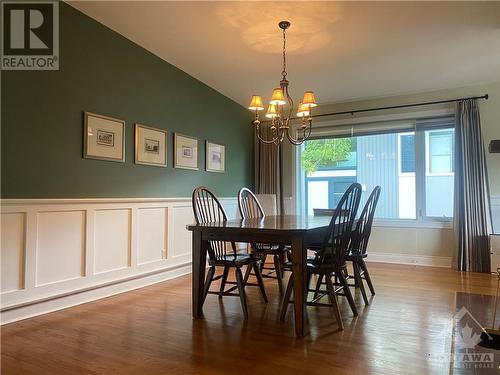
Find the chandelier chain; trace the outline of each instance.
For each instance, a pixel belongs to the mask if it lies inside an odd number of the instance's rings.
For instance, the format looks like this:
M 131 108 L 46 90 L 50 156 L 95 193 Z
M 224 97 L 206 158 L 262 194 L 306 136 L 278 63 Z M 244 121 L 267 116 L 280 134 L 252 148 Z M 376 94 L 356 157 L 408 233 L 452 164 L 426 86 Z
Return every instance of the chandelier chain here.
M 283 79 L 285 79 L 287 74 L 286 69 L 286 31 L 287 30 L 283 29 L 283 68 L 282 75 Z

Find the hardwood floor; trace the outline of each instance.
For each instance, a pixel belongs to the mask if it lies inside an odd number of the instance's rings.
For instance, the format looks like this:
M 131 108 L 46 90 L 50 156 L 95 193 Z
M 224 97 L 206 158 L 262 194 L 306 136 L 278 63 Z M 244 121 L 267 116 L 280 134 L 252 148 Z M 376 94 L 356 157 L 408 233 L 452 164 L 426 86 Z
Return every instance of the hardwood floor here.
M 339 296 L 345 331 L 337 331 L 332 309 L 323 307 L 308 307 L 309 335 L 303 339 L 294 339 L 292 308 L 283 324 L 278 319 L 280 301 L 275 280 L 265 279 L 270 302 L 265 305 L 257 288 L 248 287 L 249 320 L 244 322 L 239 299 L 225 296 L 221 303 L 215 295 L 208 295 L 202 320 L 193 320 L 191 316 L 191 280 L 188 276 L 86 304 L 3 326 L 1 334 L 2 374 L 293 374 L 448 374 L 450 365 L 443 358 L 450 354 L 456 291 L 494 295 L 497 281 L 487 274 L 466 274 L 447 269 L 368 263 L 377 293 L 371 300 L 371 306 L 364 307 L 360 293 L 355 294 L 360 316 L 353 318 L 346 299 Z

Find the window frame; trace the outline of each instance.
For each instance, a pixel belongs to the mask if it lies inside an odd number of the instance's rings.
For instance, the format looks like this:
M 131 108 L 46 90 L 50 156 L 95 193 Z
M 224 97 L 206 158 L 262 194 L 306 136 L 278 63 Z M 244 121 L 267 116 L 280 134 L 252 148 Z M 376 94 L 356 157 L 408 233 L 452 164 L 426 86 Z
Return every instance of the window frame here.
M 451 117 L 455 115 L 454 110 L 451 108 L 447 109 L 422 111 L 386 115 L 366 116 L 362 116 L 355 118 L 340 120 L 323 120 L 313 128 L 313 138 L 340 137 L 335 135 L 335 127 L 344 126 L 352 126 L 353 130 L 357 125 L 370 123 L 396 121 L 413 121 L 415 131 L 403 131 L 399 132 L 397 127 L 393 133 L 397 134 L 410 133 L 415 133 L 415 153 L 416 170 L 415 174 L 416 186 L 416 219 L 393 218 L 389 219 L 375 218 L 374 225 L 384 227 L 425 228 L 453 228 L 453 217 L 441 217 L 427 216 L 425 210 L 425 199 L 426 195 L 425 187 L 426 165 L 427 157 L 425 148 L 426 144 L 425 139 L 426 129 L 415 129 L 415 125 L 418 120 L 447 116 Z M 292 147 L 291 151 L 293 163 L 291 172 L 292 178 L 292 196 L 295 201 L 295 209 L 299 212 L 304 213 L 305 207 L 304 195 L 305 181 L 301 172 L 301 152 L 304 146 L 297 147 Z M 398 152 L 400 152 L 400 138 L 398 135 Z M 401 173 L 401 165 L 398 165 L 398 173 Z M 450 127 L 444 127 L 436 129 L 450 129 Z M 298 126 L 295 131 L 298 137 Z M 356 136 L 354 131 L 352 136 Z

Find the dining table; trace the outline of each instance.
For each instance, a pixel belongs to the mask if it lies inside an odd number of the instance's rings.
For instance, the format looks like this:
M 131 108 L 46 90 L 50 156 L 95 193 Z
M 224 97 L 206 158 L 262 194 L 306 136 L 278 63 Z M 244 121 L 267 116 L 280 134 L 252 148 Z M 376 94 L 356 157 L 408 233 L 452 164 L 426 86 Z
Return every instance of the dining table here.
M 306 336 L 306 308 L 308 288 L 307 281 L 307 250 L 309 245 L 321 242 L 326 234 L 331 220 L 330 216 L 282 215 L 274 215 L 261 218 L 240 219 L 187 225 L 187 229 L 192 232 L 192 314 L 194 318 L 201 318 L 203 314 L 204 290 L 207 251 L 211 241 L 221 241 L 245 243 L 265 243 L 287 245 L 291 246 L 292 271 L 294 275 L 293 291 L 294 295 L 294 316 L 295 336 L 300 337 Z

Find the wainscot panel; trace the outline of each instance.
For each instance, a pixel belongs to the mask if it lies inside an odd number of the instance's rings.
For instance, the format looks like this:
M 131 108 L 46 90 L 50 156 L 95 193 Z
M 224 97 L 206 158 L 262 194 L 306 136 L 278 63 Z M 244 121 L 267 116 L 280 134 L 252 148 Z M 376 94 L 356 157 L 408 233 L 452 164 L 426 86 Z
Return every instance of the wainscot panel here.
M 142 198 L 104 199 L 2 199 L 1 216 L 1 246 L 0 251 L 2 263 L 1 320 L 3 324 L 100 298 L 179 276 L 191 272 L 191 234 L 184 227 L 194 221 L 190 198 Z M 221 198 L 230 219 L 236 217 L 237 207 L 236 198 Z

